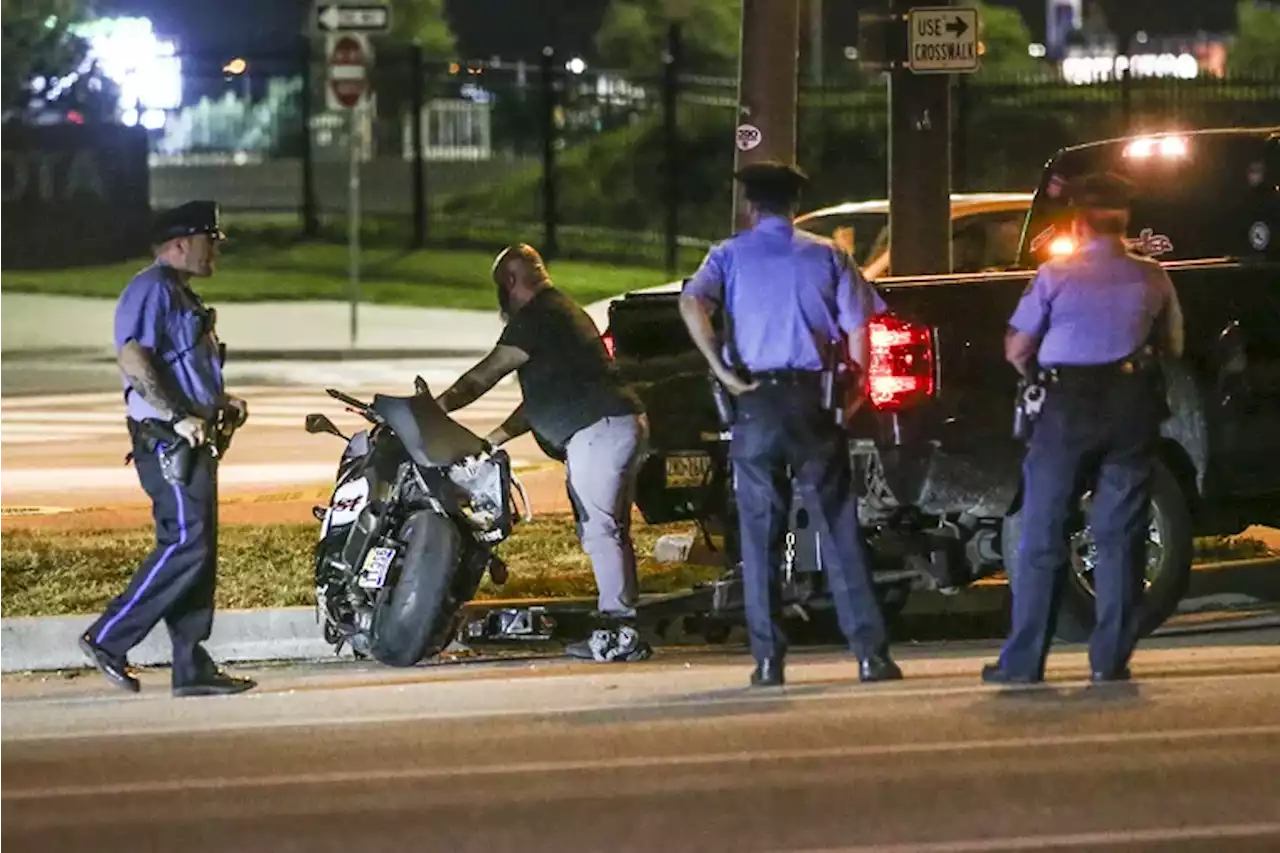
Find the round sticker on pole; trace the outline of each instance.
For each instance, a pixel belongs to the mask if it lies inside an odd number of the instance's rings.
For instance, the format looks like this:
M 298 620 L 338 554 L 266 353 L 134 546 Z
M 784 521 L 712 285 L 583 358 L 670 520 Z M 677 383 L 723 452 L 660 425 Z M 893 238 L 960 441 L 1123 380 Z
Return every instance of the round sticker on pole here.
M 751 124 L 743 124 L 738 126 L 735 132 L 735 137 L 736 147 L 741 151 L 749 151 L 759 146 L 762 141 L 762 133 L 759 128 Z
M 1257 251 L 1263 251 L 1270 245 L 1271 233 L 1270 229 L 1266 222 L 1261 221 L 1257 221 L 1250 227 L 1249 234 L 1250 245 Z

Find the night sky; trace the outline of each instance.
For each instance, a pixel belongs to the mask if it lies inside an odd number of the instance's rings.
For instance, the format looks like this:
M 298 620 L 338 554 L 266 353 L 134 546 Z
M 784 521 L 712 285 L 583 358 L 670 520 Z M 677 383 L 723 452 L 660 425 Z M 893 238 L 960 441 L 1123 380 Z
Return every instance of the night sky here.
M 287 51 L 308 22 L 315 0 L 95 0 L 100 14 L 147 15 L 161 34 L 177 39 L 182 52 L 242 54 Z M 446 0 L 446 9 L 467 58 L 535 58 L 543 45 L 552 42 L 560 52 L 594 58 L 591 42 L 610 0 Z M 1154 34 L 1165 32 L 1189 33 L 1200 29 L 1221 31 L 1233 27 L 1236 0 L 1108 0 L 1149 6 L 1152 10 L 1143 26 Z M 826 0 L 827 43 L 853 43 L 857 9 L 881 6 L 884 0 Z M 997 4 L 1020 8 L 1035 38 L 1043 38 L 1045 0 L 993 0 Z

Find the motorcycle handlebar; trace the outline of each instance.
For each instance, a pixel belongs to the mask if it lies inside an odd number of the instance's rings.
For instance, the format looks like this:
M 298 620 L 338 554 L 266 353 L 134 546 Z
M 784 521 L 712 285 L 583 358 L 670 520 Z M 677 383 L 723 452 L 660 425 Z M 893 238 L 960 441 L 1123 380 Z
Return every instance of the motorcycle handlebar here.
M 346 404 L 363 411 L 369 409 L 368 405 L 340 391 L 331 388 L 326 390 L 326 394 Z

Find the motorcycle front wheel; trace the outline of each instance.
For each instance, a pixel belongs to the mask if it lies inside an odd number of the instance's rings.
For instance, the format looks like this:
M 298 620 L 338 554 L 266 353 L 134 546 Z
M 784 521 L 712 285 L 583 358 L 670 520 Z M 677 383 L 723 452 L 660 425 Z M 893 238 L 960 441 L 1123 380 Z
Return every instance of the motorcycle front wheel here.
M 371 655 L 380 662 L 391 666 L 408 667 L 436 654 L 448 643 L 457 606 L 451 593 L 453 579 L 458 569 L 461 544 L 460 532 L 452 521 L 429 510 L 423 510 L 411 516 L 401 528 L 400 537 L 405 544 L 402 566 L 394 586 L 383 598 L 374 613 Z

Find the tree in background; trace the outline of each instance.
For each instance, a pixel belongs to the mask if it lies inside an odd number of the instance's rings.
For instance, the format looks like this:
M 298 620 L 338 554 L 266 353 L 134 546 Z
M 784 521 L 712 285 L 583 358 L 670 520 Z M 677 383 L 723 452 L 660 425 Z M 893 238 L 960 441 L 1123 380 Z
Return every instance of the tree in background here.
M 1238 21 L 1237 35 L 1228 52 L 1228 69 L 1231 74 L 1246 76 L 1270 76 L 1280 69 L 1280 4 L 1253 0 L 1241 0 L 1237 7 Z
M 1027 76 L 1046 70 L 1043 62 L 1031 57 L 1028 50 L 1032 42 L 1030 31 L 1017 8 L 998 6 L 976 0 L 971 5 L 978 9 L 980 24 L 980 40 L 983 47 L 981 75 L 1006 77 Z
M 0 10 L 0 25 L 3 35 L 0 63 L 2 70 L 0 97 L 7 117 L 11 111 L 22 114 L 49 108 L 65 111 L 75 110 L 87 121 L 113 120 L 117 101 L 117 90 L 90 59 L 88 42 L 70 31 L 71 27 L 88 19 L 89 11 L 84 0 L 3 0 Z
M 683 68 L 686 72 L 733 77 L 736 73 L 739 48 L 741 0 L 687 0 L 681 3 L 670 0 L 614 0 L 596 37 L 596 47 L 604 67 L 643 77 L 659 74 L 669 23 L 676 16 L 682 21 Z
M 426 57 L 440 59 L 454 59 L 457 53 L 455 35 L 445 14 L 444 0 L 391 0 L 390 4 L 393 17 L 393 28 L 388 40 L 392 43 L 409 44 L 416 40 L 422 47 Z

